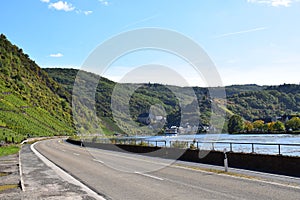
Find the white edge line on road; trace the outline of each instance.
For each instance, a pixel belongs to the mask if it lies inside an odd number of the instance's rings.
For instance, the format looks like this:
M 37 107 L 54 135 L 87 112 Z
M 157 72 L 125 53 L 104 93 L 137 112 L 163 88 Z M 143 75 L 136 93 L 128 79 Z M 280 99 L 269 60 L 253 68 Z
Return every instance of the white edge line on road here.
M 98 162 L 102 164 L 104 164 L 104 162 L 100 160 L 96 159 L 93 159 L 93 161 Z
M 23 178 L 23 174 L 21 160 L 21 149 L 19 152 L 19 167 L 20 181 L 22 191 L 25 192 L 25 187 Z
M 75 153 L 72 154 L 78 156 L 81 154 Z
M 49 160 L 37 151 L 34 147 L 35 145 L 39 143 L 38 141 L 30 146 L 31 150 L 35 153 L 37 157 L 41 159 L 45 164 L 51 168 L 62 178 L 66 181 L 72 184 L 74 184 L 82 188 L 87 194 L 96 199 L 102 200 L 106 200 L 106 199 L 99 195 L 87 186 L 82 183 L 76 179 L 68 173 Z
M 137 174 L 151 178 L 158 180 L 163 181 L 164 179 L 154 176 L 151 175 L 138 172 L 133 172 L 136 174 Z

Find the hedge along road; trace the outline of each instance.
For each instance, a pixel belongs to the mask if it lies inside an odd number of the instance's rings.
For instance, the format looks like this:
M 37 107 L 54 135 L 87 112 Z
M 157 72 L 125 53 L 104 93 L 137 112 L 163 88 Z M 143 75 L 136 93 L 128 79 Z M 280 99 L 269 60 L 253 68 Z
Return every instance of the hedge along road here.
M 99 194 L 104 194 L 107 199 L 118 199 L 122 200 L 126 199 L 130 200 L 135 199 L 215 199 L 280 199 L 297 199 L 300 194 L 300 189 L 297 187 L 291 187 L 278 184 L 278 185 L 249 179 L 226 176 L 194 170 L 176 165 L 169 165 L 162 159 L 140 156 L 124 153 L 108 151 L 97 149 L 88 149 L 66 143 L 58 139 L 43 141 L 35 145 L 36 149 L 45 156 L 59 166 L 75 176 L 85 184 L 92 188 Z M 144 173 L 149 169 L 153 168 L 153 164 L 163 166 L 160 170 Z M 89 152 L 93 151 L 93 157 Z M 112 166 L 118 166 L 117 170 Z M 131 173 L 128 172 L 130 168 Z

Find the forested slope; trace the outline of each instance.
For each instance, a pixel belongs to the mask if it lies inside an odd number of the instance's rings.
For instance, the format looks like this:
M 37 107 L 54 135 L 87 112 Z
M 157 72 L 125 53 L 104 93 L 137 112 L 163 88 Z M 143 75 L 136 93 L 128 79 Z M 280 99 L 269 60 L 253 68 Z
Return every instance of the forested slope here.
M 52 80 L 45 71 L 40 68 L 35 62 L 31 60 L 27 54 L 23 53 L 23 50 L 12 44 L 11 44 L 3 34 L 0 37 L 0 141 L 12 142 L 17 142 L 29 136 L 41 136 L 64 135 L 74 133 L 74 128 L 72 122 L 71 111 L 68 97 L 69 93 L 56 82 Z

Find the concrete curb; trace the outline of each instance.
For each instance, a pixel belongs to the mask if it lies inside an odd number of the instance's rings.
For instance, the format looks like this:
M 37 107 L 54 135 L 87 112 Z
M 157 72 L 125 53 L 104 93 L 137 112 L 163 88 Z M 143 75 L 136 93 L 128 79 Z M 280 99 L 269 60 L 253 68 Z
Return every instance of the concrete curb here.
M 87 194 L 96 199 L 101 200 L 107 200 L 101 196 L 87 186 L 83 184 L 83 183 L 76 179 L 64 170 L 59 167 L 37 151 L 34 147 L 35 145 L 39 143 L 38 141 L 30 146 L 31 149 L 39 159 L 41 159 L 45 164 L 56 172 L 61 178 L 70 183 L 78 186 L 82 188 L 83 191 L 87 192 Z M 24 189 L 25 191 L 25 188 Z

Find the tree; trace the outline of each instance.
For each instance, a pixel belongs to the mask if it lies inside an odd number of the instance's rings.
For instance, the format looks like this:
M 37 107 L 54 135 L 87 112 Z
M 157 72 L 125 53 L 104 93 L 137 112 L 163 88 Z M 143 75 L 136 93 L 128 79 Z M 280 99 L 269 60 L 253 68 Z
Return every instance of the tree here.
M 254 128 L 252 123 L 249 121 L 245 121 L 244 124 L 244 129 L 248 132 L 254 131 L 253 130 Z
M 269 132 L 273 132 L 274 130 L 274 128 L 275 122 L 270 122 L 266 124 L 265 123 L 265 128 L 264 129 Z
M 262 120 L 257 120 L 253 122 L 253 126 L 254 130 L 258 131 L 262 131 L 264 127 L 264 121 Z
M 298 117 L 293 117 L 293 118 L 287 121 L 285 125 L 288 131 L 289 130 L 296 131 L 300 130 L 300 118 Z
M 260 131 L 264 132 L 268 132 L 270 129 L 270 125 L 271 124 L 267 123 L 265 125 L 264 123 L 262 130 Z
M 244 123 L 242 117 L 238 115 L 234 115 L 229 119 L 228 126 L 228 132 L 231 133 L 237 133 L 243 131 L 244 127 Z
M 283 123 L 280 121 L 276 121 L 273 126 L 273 131 L 276 131 L 280 132 L 285 131 L 285 127 L 284 123 Z

